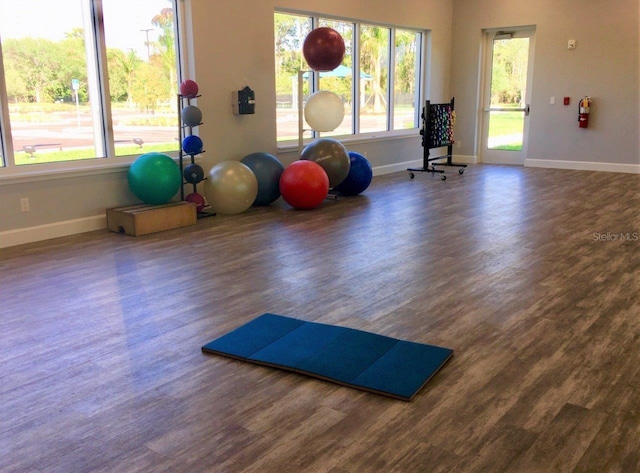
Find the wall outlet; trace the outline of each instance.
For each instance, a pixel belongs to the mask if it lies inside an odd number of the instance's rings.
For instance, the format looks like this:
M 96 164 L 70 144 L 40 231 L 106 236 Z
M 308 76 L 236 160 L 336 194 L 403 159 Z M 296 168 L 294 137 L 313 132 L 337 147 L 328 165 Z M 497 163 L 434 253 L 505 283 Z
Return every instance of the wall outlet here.
M 30 205 L 29 198 L 24 197 L 26 198 L 20 198 L 21 211 L 24 212 L 29 212 L 30 210 Z
M 461 147 L 462 149 L 462 141 L 458 140 L 456 140 L 456 148 L 460 149 Z

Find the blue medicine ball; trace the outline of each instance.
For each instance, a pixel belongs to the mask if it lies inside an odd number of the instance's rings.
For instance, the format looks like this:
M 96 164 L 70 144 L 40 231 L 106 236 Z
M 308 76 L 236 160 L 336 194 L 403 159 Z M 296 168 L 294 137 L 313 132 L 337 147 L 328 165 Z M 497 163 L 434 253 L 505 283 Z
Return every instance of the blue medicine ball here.
M 333 189 L 346 196 L 354 196 L 359 194 L 366 190 L 372 181 L 373 173 L 372 167 L 368 160 L 362 155 L 356 152 L 349 152 L 350 164 L 350 168 L 349 173 L 345 179 Z
M 191 184 L 197 184 L 204 179 L 204 172 L 203 168 L 199 165 L 194 163 L 191 163 L 184 167 L 183 174 L 185 181 Z
M 191 135 L 184 138 L 182 145 L 183 151 L 187 154 L 191 155 L 195 155 L 201 153 L 203 149 L 203 142 L 201 138 L 195 135 Z

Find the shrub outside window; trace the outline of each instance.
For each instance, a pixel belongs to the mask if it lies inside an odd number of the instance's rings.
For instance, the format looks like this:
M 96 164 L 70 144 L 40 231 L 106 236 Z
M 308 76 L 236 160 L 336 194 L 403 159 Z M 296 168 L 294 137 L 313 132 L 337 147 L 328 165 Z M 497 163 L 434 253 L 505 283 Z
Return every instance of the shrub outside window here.
M 16 166 L 134 155 L 151 151 L 170 152 L 178 150 L 178 124 L 176 95 L 179 73 L 176 35 L 177 27 L 177 0 L 146 0 L 134 2 L 127 0 L 23 0 L 19 2 L 0 2 L 0 46 L 2 73 L 0 80 L 0 124 L 4 141 L 1 152 L 3 166 Z

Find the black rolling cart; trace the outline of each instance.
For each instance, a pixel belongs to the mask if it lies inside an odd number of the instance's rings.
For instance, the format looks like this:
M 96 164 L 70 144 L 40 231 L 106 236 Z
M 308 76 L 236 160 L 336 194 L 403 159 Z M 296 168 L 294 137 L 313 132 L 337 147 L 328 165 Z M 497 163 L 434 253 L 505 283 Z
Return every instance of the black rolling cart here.
M 412 180 L 415 176 L 415 172 L 428 172 L 441 174 L 441 179 L 446 180 L 445 170 L 436 166 L 446 166 L 459 167 L 458 173 L 462 175 L 467 164 L 460 164 L 452 162 L 453 134 L 453 127 L 455 123 L 454 98 L 448 103 L 432 104 L 427 100 L 422 111 L 422 127 L 419 133 L 422 135 L 423 157 L 423 166 L 420 168 L 407 168 Z M 447 154 L 438 156 L 430 156 L 430 149 L 439 148 L 447 146 Z

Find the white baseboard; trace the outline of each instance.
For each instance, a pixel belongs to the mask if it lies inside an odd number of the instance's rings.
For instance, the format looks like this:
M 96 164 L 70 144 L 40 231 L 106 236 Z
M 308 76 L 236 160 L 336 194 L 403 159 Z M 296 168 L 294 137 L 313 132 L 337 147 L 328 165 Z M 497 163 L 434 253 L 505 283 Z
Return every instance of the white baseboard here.
M 390 164 L 390 165 L 377 166 L 373 168 L 373 175 L 378 176 L 407 170 L 407 168 L 413 167 L 417 167 L 422 166 L 422 160 L 413 160 L 415 161 L 410 161 L 399 163 Z
M 0 232 L 0 248 L 5 248 L 13 246 L 67 236 L 75 234 L 98 230 L 107 228 L 106 215 L 102 215 L 65 221 L 32 227 Z
M 533 159 L 525 159 L 525 167 L 533 167 L 557 169 L 582 170 L 591 171 L 617 172 L 622 173 L 640 173 L 640 164 L 624 164 L 597 162 L 567 161 Z
M 477 156 L 459 155 L 454 154 L 452 159 L 454 163 L 455 162 L 462 164 L 477 164 L 478 160 Z
M 419 168 L 423 166 L 423 161 L 421 158 L 420 160 L 416 160 L 399 163 L 395 163 L 390 165 L 378 166 L 373 168 L 373 175 L 377 176 L 396 172 L 405 171 L 409 168 Z M 456 163 L 465 164 L 477 164 L 477 156 L 453 155 L 452 161 Z

